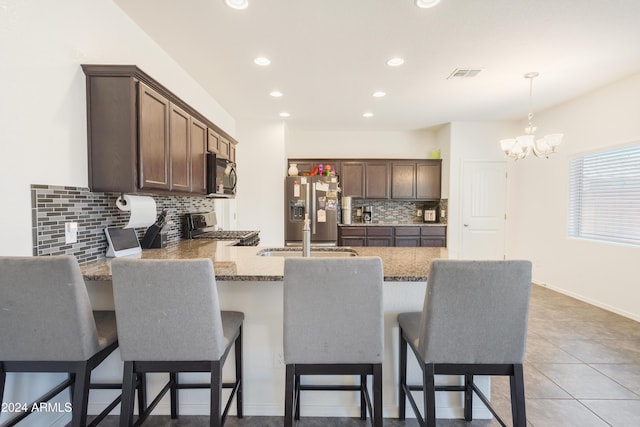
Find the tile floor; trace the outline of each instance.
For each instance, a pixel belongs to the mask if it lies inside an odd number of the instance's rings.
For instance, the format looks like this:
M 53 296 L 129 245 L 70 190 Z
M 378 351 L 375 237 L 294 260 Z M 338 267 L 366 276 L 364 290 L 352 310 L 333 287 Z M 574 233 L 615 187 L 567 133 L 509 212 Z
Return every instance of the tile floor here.
M 623 427 L 640 426 L 640 323 L 617 315 L 536 285 L 532 291 L 525 369 L 525 385 L 528 427 L 593 427 L 610 426 Z M 497 377 L 492 379 L 492 400 L 499 414 L 510 425 L 510 409 L 508 379 Z M 173 421 L 167 416 L 152 416 L 144 425 L 148 427 L 172 426 L 191 427 L 208 425 L 208 417 L 185 416 Z M 297 426 L 304 427 L 321 427 L 328 426 L 345 427 L 368 426 L 368 422 L 352 419 L 330 418 L 303 418 Z M 282 417 L 245 417 L 241 420 L 231 416 L 225 425 L 229 427 L 265 427 L 282 425 Z M 479 420 L 469 423 L 459 420 L 438 420 L 437 427 L 472 426 L 494 427 L 500 425 L 494 420 Z M 417 427 L 416 420 L 399 421 L 385 418 L 385 427 Z M 108 427 L 117 426 L 118 417 L 111 417 L 103 424 Z

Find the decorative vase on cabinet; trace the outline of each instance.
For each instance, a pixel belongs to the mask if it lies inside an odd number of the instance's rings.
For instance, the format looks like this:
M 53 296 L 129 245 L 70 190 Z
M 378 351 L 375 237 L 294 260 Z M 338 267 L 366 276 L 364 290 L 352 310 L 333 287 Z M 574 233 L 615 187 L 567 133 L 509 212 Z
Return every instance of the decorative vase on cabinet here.
M 298 176 L 299 170 L 298 172 L 297 164 L 293 163 L 292 163 L 289 168 L 288 171 L 289 176 Z

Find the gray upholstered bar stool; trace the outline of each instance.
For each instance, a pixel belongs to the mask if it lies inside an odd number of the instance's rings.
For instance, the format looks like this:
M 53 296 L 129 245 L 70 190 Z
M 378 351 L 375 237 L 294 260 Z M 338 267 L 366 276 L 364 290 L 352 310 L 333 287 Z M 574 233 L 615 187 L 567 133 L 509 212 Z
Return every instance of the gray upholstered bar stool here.
M 232 401 L 236 395 L 237 417 L 242 418 L 242 335 L 243 313 L 220 310 L 213 265 L 210 259 L 174 260 L 114 259 L 111 264 L 116 313 L 121 354 L 124 364 L 123 395 L 120 422 L 120 426 L 131 426 L 133 419 L 134 374 L 144 374 L 148 372 L 169 372 L 169 381 L 137 421 L 137 425 L 143 422 L 164 395 L 170 390 L 171 418 L 178 418 L 178 390 L 189 388 L 210 388 L 210 426 L 222 426 Z M 204 384 L 188 384 L 179 382 L 178 372 L 207 372 L 211 374 L 211 382 Z M 235 381 L 231 383 L 222 383 L 222 368 L 232 347 L 235 347 Z M 222 387 L 232 389 L 227 405 L 222 411 Z
M 90 383 L 91 371 L 118 347 L 114 312 L 92 312 L 85 284 L 76 259 L 72 256 L 50 256 L 46 257 L 0 257 L 0 400 L 4 401 L 4 387 L 7 372 L 66 372 L 70 377 L 36 400 L 37 404 L 48 401 L 66 388 L 70 388 L 72 409 L 72 426 L 86 426 L 89 388 L 107 388 L 120 389 L 121 384 L 108 384 L 96 385 Z M 118 404 L 120 395 L 99 415 L 88 425 L 95 425 Z M 3 426 L 12 426 L 29 415 L 28 410 L 6 422 Z M 33 402 L 26 407 L 33 408 Z
M 346 259 L 310 258 L 286 259 L 284 273 L 284 359 L 286 366 L 285 405 L 285 426 L 290 427 L 300 415 L 300 390 L 360 390 L 361 419 L 365 419 L 368 406 L 374 427 L 382 426 L 382 367 L 384 346 L 383 341 L 383 313 L 382 296 L 383 274 L 381 259 L 377 257 L 361 257 Z M 360 375 L 360 385 L 317 385 L 301 384 L 300 375 Z M 373 375 L 373 406 L 370 400 L 367 384 L 367 375 Z
M 400 329 L 399 384 L 399 418 L 404 420 L 407 397 L 421 426 L 435 427 L 435 390 L 464 392 L 464 415 L 467 422 L 472 420 L 472 400 L 474 391 L 501 424 L 505 425 L 492 408 L 488 400 L 474 383 L 474 375 L 510 376 L 513 427 L 526 427 L 523 370 L 531 281 L 531 263 L 527 261 L 478 261 L 434 260 L 429 273 L 423 311 L 415 313 L 403 313 L 398 316 Z M 407 385 L 407 343 L 416 356 L 423 373 L 423 385 Z M 464 375 L 466 383 L 462 386 L 435 386 L 434 376 L 439 374 L 446 375 Z M 423 419 L 411 394 L 412 390 L 424 391 L 424 407 L 425 415 Z

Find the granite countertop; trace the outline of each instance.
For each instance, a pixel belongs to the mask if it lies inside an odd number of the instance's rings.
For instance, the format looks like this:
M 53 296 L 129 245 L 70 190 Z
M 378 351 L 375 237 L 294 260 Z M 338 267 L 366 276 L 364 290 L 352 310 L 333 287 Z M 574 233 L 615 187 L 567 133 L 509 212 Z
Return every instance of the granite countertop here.
M 284 256 L 258 256 L 257 253 L 266 247 L 258 247 L 229 246 L 229 241 L 182 240 L 161 249 L 153 249 L 143 250 L 142 259 L 180 259 L 209 258 L 213 260 L 216 279 L 220 281 L 283 281 Z M 381 256 L 383 263 L 384 281 L 421 282 L 426 281 L 431 260 L 438 258 L 448 258 L 447 248 L 433 248 L 421 247 L 415 248 L 393 247 L 352 247 L 359 256 Z M 103 259 L 82 265 L 81 270 L 86 281 L 111 281 L 110 259 Z
M 391 226 L 395 227 L 404 226 L 414 226 L 418 227 L 425 226 L 446 226 L 446 223 L 437 223 L 433 222 L 423 223 L 381 223 L 378 222 L 374 223 L 362 223 L 342 224 L 338 224 L 339 227 L 363 226 Z

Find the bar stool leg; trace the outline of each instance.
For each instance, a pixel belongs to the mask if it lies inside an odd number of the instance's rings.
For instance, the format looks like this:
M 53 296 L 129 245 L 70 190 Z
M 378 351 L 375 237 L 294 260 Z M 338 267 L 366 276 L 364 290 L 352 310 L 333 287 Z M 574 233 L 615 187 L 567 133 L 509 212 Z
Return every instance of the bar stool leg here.
M 242 332 L 243 328 L 241 325 L 239 329 L 239 334 L 235 342 L 235 349 L 234 347 L 235 355 L 235 369 L 236 381 L 238 384 L 238 388 L 236 396 L 237 414 L 238 419 L 243 417 L 243 363 L 242 340 Z
M 222 373 L 220 361 L 213 361 L 211 364 L 211 380 L 210 413 L 210 423 L 211 427 L 221 427 L 222 405 L 221 403 L 222 393 Z
M 382 364 L 375 364 L 373 367 L 373 395 L 374 393 L 373 402 L 374 413 L 372 416 L 372 423 L 374 427 L 383 427 L 383 414 L 382 407 L 383 403 L 382 392 L 383 385 L 382 378 Z
M 405 388 L 406 384 L 407 366 L 407 343 L 403 336 L 402 327 L 399 330 L 399 400 L 398 404 L 399 408 L 399 414 L 398 416 L 399 420 L 405 420 L 406 416 L 406 395 Z
M 425 414 L 424 418 L 426 427 L 435 427 L 436 423 L 435 410 L 435 372 L 433 363 L 424 364 L 423 372 L 424 392 L 424 410 Z
M 75 372 L 75 381 L 72 386 L 73 390 L 72 411 L 72 427 L 81 427 L 86 425 L 88 398 L 90 383 L 90 371 L 88 368 L 86 360 L 85 362 L 78 362 Z
M 146 410 L 147 406 L 146 379 L 146 373 L 143 372 L 136 375 L 137 380 L 138 406 L 138 413 L 141 415 Z
M 300 386 L 301 376 L 296 374 L 294 374 L 295 378 L 295 397 L 294 402 L 295 402 L 294 406 L 295 410 L 294 419 L 296 420 L 300 420 L 300 416 L 301 406 L 300 404 L 301 400 L 301 391 Z
M 0 361 L 0 404 L 2 403 L 4 394 L 4 390 L 6 378 L 6 373 L 4 368 L 4 364 Z
M 134 368 L 134 362 L 129 361 L 125 361 L 124 364 L 122 390 L 122 395 L 120 415 L 120 427 L 129 427 L 133 425 L 133 412 L 135 389 L 135 377 L 133 372 Z M 144 410 L 139 409 L 140 416 Z
M 367 407 L 365 394 L 367 391 L 367 375 L 360 375 L 360 417 L 361 420 L 366 420 L 367 414 Z
M 284 427 L 293 427 L 294 409 L 296 402 L 295 395 L 296 391 L 295 388 L 295 384 L 294 365 L 288 364 L 286 365 L 285 386 L 285 408 Z
M 464 417 L 466 421 L 472 421 L 473 405 L 473 388 L 472 388 L 474 376 L 470 374 L 466 374 L 465 377 L 464 405 Z
M 512 414 L 513 422 L 514 427 L 526 427 L 526 410 L 523 373 L 523 367 L 520 363 L 513 365 L 513 374 L 510 379 Z
M 170 389 L 170 403 L 171 419 L 178 419 L 179 405 L 178 387 L 177 389 L 178 381 L 178 372 L 170 372 L 169 376 L 171 384 Z

